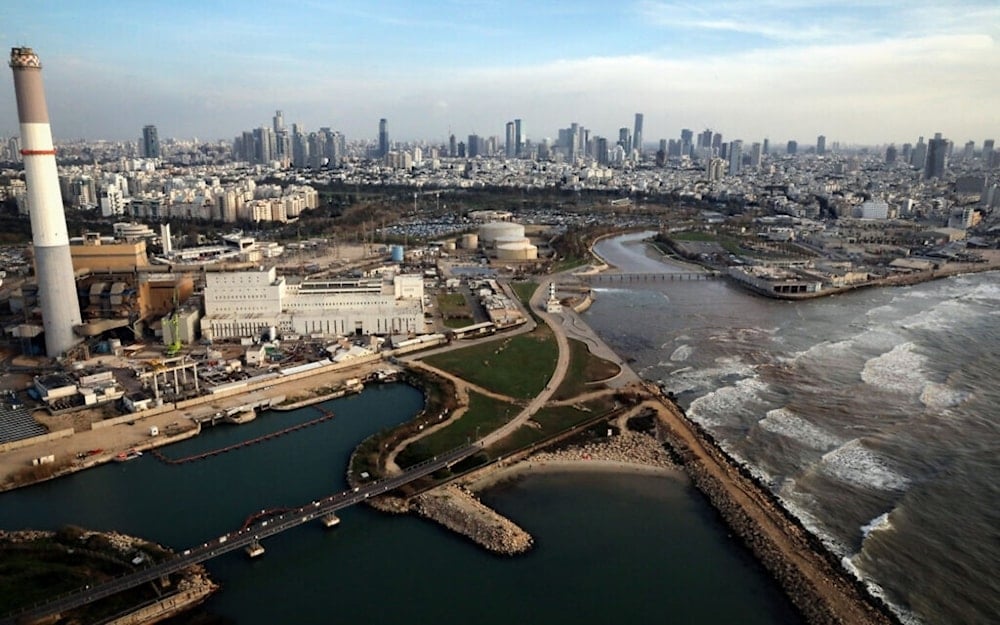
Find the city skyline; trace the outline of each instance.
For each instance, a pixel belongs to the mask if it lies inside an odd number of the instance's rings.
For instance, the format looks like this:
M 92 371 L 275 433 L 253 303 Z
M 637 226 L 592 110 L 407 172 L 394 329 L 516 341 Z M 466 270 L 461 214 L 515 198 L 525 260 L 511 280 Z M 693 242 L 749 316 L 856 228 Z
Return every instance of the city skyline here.
M 140 140 L 143 126 L 156 125 L 161 137 L 231 139 L 243 129 L 261 126 L 274 110 L 283 109 L 287 124 L 338 129 L 350 138 L 376 140 L 378 119 L 389 119 L 392 140 L 447 141 L 449 134 L 504 137 L 507 121 L 523 119 L 523 139 L 538 142 L 574 121 L 610 138 L 642 112 L 644 145 L 677 136 L 682 128 L 712 128 L 746 141 L 795 139 L 806 146 L 823 134 L 830 144 L 899 144 L 938 132 L 960 144 L 994 136 L 1000 84 L 986 78 L 1000 71 L 1000 4 L 976 0 L 945 8 L 926 2 L 835 3 L 811 0 L 728 1 L 707 8 L 647 0 L 612 6 L 590 2 L 548 4 L 483 1 L 422 4 L 299 2 L 278 7 L 256 2 L 154 5 L 108 2 L 98 10 L 73 4 L 44 2 L 0 8 L 0 35 L 7 46 L 30 45 L 43 57 L 55 139 Z M 13 91 L 0 98 L 0 135 L 17 135 Z

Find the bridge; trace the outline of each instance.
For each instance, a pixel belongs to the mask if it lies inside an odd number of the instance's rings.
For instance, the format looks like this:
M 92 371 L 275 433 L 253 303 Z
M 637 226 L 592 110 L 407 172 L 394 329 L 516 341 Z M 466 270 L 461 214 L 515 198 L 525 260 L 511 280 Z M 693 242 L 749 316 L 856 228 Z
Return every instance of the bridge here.
M 0 618 L 0 625 L 16 625 L 76 608 L 140 585 L 158 580 L 192 565 L 201 563 L 242 548 L 253 548 L 257 554 L 263 553 L 260 541 L 313 520 L 331 519 L 335 512 L 363 501 L 373 496 L 381 495 L 441 469 L 451 466 L 481 450 L 482 444 L 477 442 L 439 455 L 407 468 L 403 473 L 393 477 L 371 482 L 363 486 L 334 494 L 298 507 L 273 512 L 263 511 L 254 515 L 240 528 L 182 552 L 169 560 L 150 565 L 119 577 L 71 591 L 42 603 L 27 607 Z
M 721 272 L 715 271 L 702 271 L 698 272 L 668 272 L 646 273 L 600 273 L 585 275 L 579 275 L 578 277 L 591 283 L 600 283 L 623 282 L 627 283 L 675 281 L 708 280 L 721 277 Z

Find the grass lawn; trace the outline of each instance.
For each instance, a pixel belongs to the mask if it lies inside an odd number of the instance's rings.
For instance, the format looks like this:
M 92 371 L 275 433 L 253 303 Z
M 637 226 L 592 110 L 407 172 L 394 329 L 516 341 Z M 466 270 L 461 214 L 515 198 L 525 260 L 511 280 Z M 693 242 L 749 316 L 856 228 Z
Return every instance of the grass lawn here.
M 588 257 L 577 257 L 567 257 L 555 262 L 552 267 L 552 272 L 556 273 L 583 266 L 591 262 L 592 259 Z
M 535 423 L 527 424 L 518 429 L 509 436 L 491 446 L 486 451 L 492 459 L 513 453 L 549 437 L 556 435 L 584 422 L 606 413 L 613 407 L 613 399 L 603 398 L 582 404 L 583 409 L 575 406 L 566 406 L 543 408 L 531 418 Z
M 408 445 L 397 457 L 398 464 L 402 467 L 406 467 L 428 458 L 450 450 L 465 444 L 476 437 L 477 432 L 480 437 L 498 428 L 513 418 L 521 407 L 472 392 L 470 396 L 470 405 L 468 411 L 455 422 L 429 436 Z
M 620 369 L 618 365 L 592 355 L 584 343 L 574 339 L 570 339 L 570 363 L 564 380 L 551 399 L 562 400 L 571 398 L 591 390 L 597 390 L 601 385 L 588 386 L 588 384 L 609 378 L 617 374 Z
M 516 398 L 523 399 L 534 397 L 545 387 L 554 370 L 558 357 L 558 346 L 550 328 L 541 323 L 535 330 L 529 333 L 473 346 L 432 356 L 425 359 L 427 363 L 489 390 Z
M 437 302 L 441 315 L 446 319 L 454 317 L 468 320 L 465 325 L 471 324 L 472 312 L 464 295 L 460 293 L 442 293 L 437 296 Z
M 538 283 L 530 281 L 526 282 L 511 282 L 511 287 L 518 296 L 525 307 L 530 309 L 529 301 L 531 297 L 538 288 Z

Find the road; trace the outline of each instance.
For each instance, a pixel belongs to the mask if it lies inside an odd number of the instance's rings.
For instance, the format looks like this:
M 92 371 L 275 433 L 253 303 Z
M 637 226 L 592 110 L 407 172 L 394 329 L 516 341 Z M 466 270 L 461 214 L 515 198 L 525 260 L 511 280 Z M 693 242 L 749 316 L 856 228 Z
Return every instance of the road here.
M 54 598 L 46 602 L 0 618 L 0 625 L 13 625 L 69 610 L 161 578 L 190 566 L 201 563 L 267 538 L 389 491 L 465 459 L 481 449 L 481 444 L 472 444 L 435 457 L 409 468 L 399 475 L 335 494 L 271 516 L 261 517 L 246 526 L 181 552 L 178 556 L 102 583 L 90 585 Z

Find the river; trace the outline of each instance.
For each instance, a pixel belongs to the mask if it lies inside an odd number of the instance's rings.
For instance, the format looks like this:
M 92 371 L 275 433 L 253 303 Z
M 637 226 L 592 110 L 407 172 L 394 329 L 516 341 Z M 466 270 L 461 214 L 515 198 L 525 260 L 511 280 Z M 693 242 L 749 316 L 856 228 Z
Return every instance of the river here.
M 208 562 L 207 568 L 223 589 L 196 611 L 172 621 L 184 624 L 196 616 L 247 625 L 286 623 L 374 622 L 523 624 L 564 622 L 587 625 L 665 621 L 699 624 L 797 624 L 802 622 L 761 567 L 728 534 L 704 499 L 683 480 L 665 477 L 606 474 L 536 475 L 492 490 L 483 498 L 534 534 L 537 548 L 522 557 L 499 558 L 427 521 L 409 516 L 388 516 L 359 505 L 341 512 L 342 523 L 332 531 L 310 524 L 265 541 L 266 555 L 251 562 L 241 551 Z M 52 529 L 68 524 L 138 535 L 180 550 L 240 526 L 247 516 L 262 509 L 301 504 L 345 487 L 344 474 L 351 449 L 368 434 L 412 418 L 422 405 L 421 393 L 406 385 L 396 384 L 366 389 L 362 394 L 325 403 L 337 418 L 261 444 L 201 461 L 174 466 L 162 464 L 149 454 L 128 463 L 112 464 L 24 489 L 0 494 L 0 527 Z M 179 458 L 259 436 L 317 416 L 314 408 L 285 413 L 269 412 L 247 425 L 210 428 L 197 438 L 164 449 L 166 456 Z
M 796 515 L 834 551 L 848 568 L 886 598 L 905 622 L 933 624 L 996 623 L 1000 612 L 1000 507 L 1000 418 L 1000 387 L 994 380 L 1000 365 L 1000 288 L 997 271 L 943 279 L 909 287 L 870 289 L 802 302 L 777 301 L 751 295 L 723 280 L 650 282 L 596 290 L 597 302 L 583 317 L 619 354 L 631 357 L 639 374 L 674 391 L 690 416 L 710 430 L 732 454 L 746 461 Z M 601 241 L 595 251 L 625 272 L 685 270 L 662 262 L 658 253 L 641 243 L 642 233 Z

